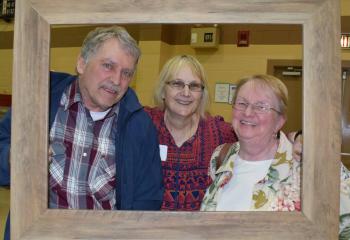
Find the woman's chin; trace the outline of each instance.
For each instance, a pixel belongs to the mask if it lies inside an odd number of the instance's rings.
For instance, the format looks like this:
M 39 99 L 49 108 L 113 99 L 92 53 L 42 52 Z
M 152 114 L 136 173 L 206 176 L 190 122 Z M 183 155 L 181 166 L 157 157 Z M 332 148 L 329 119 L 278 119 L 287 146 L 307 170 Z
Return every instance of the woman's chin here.
M 239 141 L 248 141 L 255 138 L 256 136 L 256 134 L 251 132 L 239 132 L 241 133 L 237 134 Z

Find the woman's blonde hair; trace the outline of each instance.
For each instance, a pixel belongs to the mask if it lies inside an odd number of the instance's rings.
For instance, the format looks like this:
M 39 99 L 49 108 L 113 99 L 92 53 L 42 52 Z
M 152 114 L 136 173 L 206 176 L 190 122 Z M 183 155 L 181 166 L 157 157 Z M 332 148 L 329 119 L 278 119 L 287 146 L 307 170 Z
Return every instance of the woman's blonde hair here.
M 237 87 L 233 101 L 233 105 L 235 103 L 236 99 L 241 87 L 245 84 L 249 82 L 255 82 L 253 83 L 260 86 L 258 87 L 264 87 L 270 89 L 276 97 L 278 101 L 279 105 L 277 110 L 282 114 L 280 115 L 286 116 L 287 107 L 288 99 L 288 90 L 285 84 L 279 79 L 271 75 L 257 74 L 258 75 L 253 75 L 240 79 L 237 85 Z
M 207 79 L 205 74 L 204 69 L 197 59 L 192 56 L 188 55 L 179 55 L 172 58 L 166 62 L 159 75 L 159 81 L 156 87 L 155 92 L 154 99 L 155 103 L 161 110 L 165 110 L 164 101 L 164 97 L 165 87 L 168 82 L 174 79 L 176 75 L 184 66 L 188 66 L 191 70 L 194 75 L 198 77 L 201 81 L 201 84 L 205 87 L 202 91 L 202 95 L 198 111 L 201 117 L 205 118 L 205 114 L 209 101 L 209 97 Z

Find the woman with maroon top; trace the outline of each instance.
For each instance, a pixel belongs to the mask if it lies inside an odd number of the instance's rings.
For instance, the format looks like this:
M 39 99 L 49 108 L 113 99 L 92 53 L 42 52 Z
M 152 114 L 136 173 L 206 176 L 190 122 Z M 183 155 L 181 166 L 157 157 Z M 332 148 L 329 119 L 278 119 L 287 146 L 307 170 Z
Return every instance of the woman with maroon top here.
M 230 124 L 225 122 L 223 118 L 219 116 L 213 117 L 206 113 L 206 108 L 209 97 L 206 76 L 202 66 L 194 57 L 187 55 L 182 55 L 174 57 L 167 62 L 161 71 L 158 84 L 155 95 L 155 102 L 157 107 L 153 108 L 145 107 L 146 112 L 148 112 L 157 128 L 162 162 L 164 183 L 165 189 L 162 210 L 194 211 L 199 209 L 207 187 L 209 186 L 211 180 L 207 173 L 211 154 L 218 145 L 229 142 L 235 142 L 236 138 L 234 133 Z

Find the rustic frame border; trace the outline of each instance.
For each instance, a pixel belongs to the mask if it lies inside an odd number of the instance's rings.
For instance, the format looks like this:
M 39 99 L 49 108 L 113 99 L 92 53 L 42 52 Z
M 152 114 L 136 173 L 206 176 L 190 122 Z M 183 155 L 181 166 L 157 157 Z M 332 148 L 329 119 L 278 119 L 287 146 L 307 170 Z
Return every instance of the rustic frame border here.
M 11 157 L 11 227 L 12 239 L 165 239 L 224 239 L 228 238 L 243 239 L 336 239 L 338 230 L 339 199 L 340 125 L 340 100 L 341 92 L 339 35 L 340 37 L 340 2 L 336 0 L 217 0 L 213 1 L 203 0 L 131 0 L 85 0 L 81 1 L 61 0 L 17 0 L 16 7 L 14 50 Z M 302 193 L 302 212 L 287 213 L 255 212 L 208 213 L 200 212 L 150 212 L 63 210 L 52 210 L 47 208 L 47 169 L 48 119 L 50 25 L 55 24 L 109 24 L 112 23 L 252 23 L 301 24 L 303 28 L 303 58 L 304 80 L 303 94 L 304 150 Z

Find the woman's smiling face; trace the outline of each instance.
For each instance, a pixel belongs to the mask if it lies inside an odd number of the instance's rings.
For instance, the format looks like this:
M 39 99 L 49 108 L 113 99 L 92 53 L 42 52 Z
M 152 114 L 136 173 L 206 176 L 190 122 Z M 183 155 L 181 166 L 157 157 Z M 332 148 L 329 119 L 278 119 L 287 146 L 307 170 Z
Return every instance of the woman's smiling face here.
M 235 103 L 248 106 L 245 110 L 239 109 L 234 106 L 233 109 L 233 114 L 232 125 L 238 137 L 239 141 L 262 143 L 274 137 L 283 125 L 285 122 L 285 117 L 277 112 L 280 110 L 278 109 L 279 103 L 278 99 L 270 88 L 257 83 L 253 81 L 247 81 L 239 90 Z M 267 111 L 263 112 L 257 111 L 253 105 L 258 106 L 266 106 Z
M 190 91 L 188 84 L 197 84 L 202 85 L 201 81 L 198 76 L 194 75 L 190 67 L 185 66 L 179 70 L 172 81 L 180 81 L 186 84 L 183 90 L 176 89 L 169 85 L 165 86 L 164 96 L 165 110 L 173 115 L 176 115 L 187 118 L 188 117 L 192 117 L 193 114 L 198 113 L 201 99 L 202 95 L 202 91 Z

